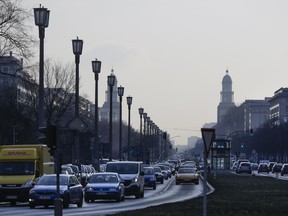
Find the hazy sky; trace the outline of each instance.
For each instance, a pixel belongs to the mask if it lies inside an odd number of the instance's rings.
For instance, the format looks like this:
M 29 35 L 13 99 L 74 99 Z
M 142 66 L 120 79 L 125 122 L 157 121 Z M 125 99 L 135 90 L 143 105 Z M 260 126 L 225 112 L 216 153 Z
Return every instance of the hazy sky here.
M 45 58 L 51 58 L 65 62 L 74 62 L 71 40 L 77 37 L 84 40 L 83 53 L 80 58 L 81 94 L 88 94 L 90 100 L 94 102 L 95 83 L 91 65 L 91 61 L 97 58 L 102 61 L 102 68 L 99 78 L 99 107 L 104 103 L 107 84 L 107 77 L 113 67 L 119 85 L 125 87 L 125 97 L 123 101 L 123 120 L 127 121 L 128 108 L 126 102 L 126 96 L 131 95 L 133 99 L 131 110 L 131 125 L 139 131 L 140 119 L 137 109 L 142 106 L 157 126 L 163 131 L 167 131 L 177 144 L 186 144 L 188 136 L 201 136 L 200 130 L 204 123 L 217 122 L 217 107 L 219 103 L 223 77 L 227 68 L 233 81 L 234 101 L 238 106 L 247 99 L 262 99 L 273 95 L 275 91 L 281 87 L 287 87 L 288 67 L 288 0 L 282 0 L 167 0 L 26 0 L 22 0 L 23 8 L 30 9 L 42 5 L 50 10 L 50 21 L 45 33 Z M 35 25 L 33 34 L 38 38 L 38 29 Z

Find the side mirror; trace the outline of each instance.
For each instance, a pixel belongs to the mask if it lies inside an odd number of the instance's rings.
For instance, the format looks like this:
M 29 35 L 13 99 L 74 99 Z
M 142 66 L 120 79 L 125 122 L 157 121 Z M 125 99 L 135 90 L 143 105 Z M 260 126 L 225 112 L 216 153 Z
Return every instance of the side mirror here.
M 144 171 L 141 171 L 140 174 L 140 176 L 144 176 Z

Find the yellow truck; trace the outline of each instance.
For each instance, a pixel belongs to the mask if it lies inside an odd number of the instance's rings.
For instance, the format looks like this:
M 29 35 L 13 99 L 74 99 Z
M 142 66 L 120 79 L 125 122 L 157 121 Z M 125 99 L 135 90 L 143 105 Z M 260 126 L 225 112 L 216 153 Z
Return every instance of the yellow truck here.
M 17 201 L 18 202 L 28 202 L 28 196 L 30 189 L 34 186 L 34 182 L 40 177 L 45 174 L 50 174 L 54 173 L 54 162 L 48 151 L 49 148 L 45 145 L 37 144 L 26 144 L 24 145 L 0 145 L 0 202 L 10 202 L 11 205 L 15 205 Z

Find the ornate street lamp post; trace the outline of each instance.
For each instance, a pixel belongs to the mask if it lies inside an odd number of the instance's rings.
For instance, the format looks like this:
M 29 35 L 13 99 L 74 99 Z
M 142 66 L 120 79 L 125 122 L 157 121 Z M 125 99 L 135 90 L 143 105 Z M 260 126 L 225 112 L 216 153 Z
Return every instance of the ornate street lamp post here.
M 118 93 L 120 105 L 119 116 L 120 116 L 119 121 L 119 159 L 121 162 L 122 158 L 122 97 L 124 94 L 124 87 L 120 86 L 119 88 L 118 86 Z
M 112 74 L 108 76 L 108 84 L 110 88 L 110 100 L 109 117 L 109 161 L 112 161 L 112 111 L 113 113 L 112 108 L 112 101 L 113 91 L 113 87 L 115 83 L 115 78 L 114 74 Z
M 130 160 L 130 135 L 131 131 L 130 120 L 131 119 L 130 116 L 131 112 L 132 98 L 133 97 L 129 96 L 127 98 L 126 96 L 128 108 L 128 160 Z
M 99 151 L 99 141 L 98 126 L 99 120 L 98 103 L 98 86 L 99 74 L 101 70 L 101 61 L 98 61 L 96 58 L 93 62 L 92 60 L 92 69 L 95 76 L 95 137 L 94 144 L 96 151 L 96 158 L 98 161 L 97 166 L 100 166 L 99 165 L 99 159 L 98 155 Z M 92 150 L 92 164 L 94 161 L 94 155 L 95 151 L 93 152 Z M 96 167 L 98 168 L 100 167 Z
M 80 56 L 82 53 L 83 44 L 83 40 L 78 39 L 78 36 L 77 39 L 72 40 L 72 42 L 73 52 L 75 56 L 76 72 L 76 77 L 75 94 L 75 117 L 79 117 L 79 70 Z
M 39 57 L 39 96 L 38 100 L 39 104 L 39 114 L 38 112 L 39 118 L 39 127 L 43 127 L 44 125 L 44 44 L 45 32 L 45 28 L 47 28 L 49 24 L 49 18 L 50 12 L 47 8 L 41 7 L 41 5 L 40 4 L 39 8 L 34 8 L 34 15 L 35 25 L 37 25 L 39 29 L 40 48 Z
M 78 36 L 77 39 L 72 40 L 72 44 L 73 52 L 75 56 L 76 72 L 76 76 L 75 95 L 75 118 L 76 120 L 79 116 L 79 70 L 80 56 L 82 53 L 83 44 L 83 40 L 78 39 Z M 75 154 L 76 162 L 80 163 L 79 162 L 79 131 L 76 130 L 75 133 Z
M 144 161 L 144 154 L 143 149 L 142 134 L 142 117 L 144 112 L 144 108 L 141 107 L 137 110 L 139 111 L 140 119 L 140 141 L 141 155 L 141 160 Z

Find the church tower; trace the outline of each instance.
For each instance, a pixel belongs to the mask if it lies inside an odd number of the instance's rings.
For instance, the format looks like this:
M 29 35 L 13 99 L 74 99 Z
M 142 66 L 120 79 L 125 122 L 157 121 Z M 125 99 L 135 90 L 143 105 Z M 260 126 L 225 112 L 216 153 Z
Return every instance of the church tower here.
M 230 76 L 229 77 L 229 72 L 227 68 L 226 73 L 227 74 L 223 77 L 222 82 L 222 90 L 220 93 L 220 102 L 217 108 L 217 123 L 220 123 L 222 120 L 223 116 L 227 113 L 230 108 L 235 107 L 234 98 L 234 94 L 232 90 L 232 80 Z
M 112 68 L 110 76 L 111 75 L 115 76 L 115 83 L 113 87 L 112 98 L 112 121 L 119 121 L 120 111 L 120 105 L 117 88 L 118 82 L 117 78 L 114 73 L 114 71 Z M 107 89 L 105 92 L 105 101 L 103 105 L 100 109 L 100 120 L 109 120 L 110 105 L 109 107 L 110 101 L 109 102 L 110 96 L 110 87 L 107 82 Z

